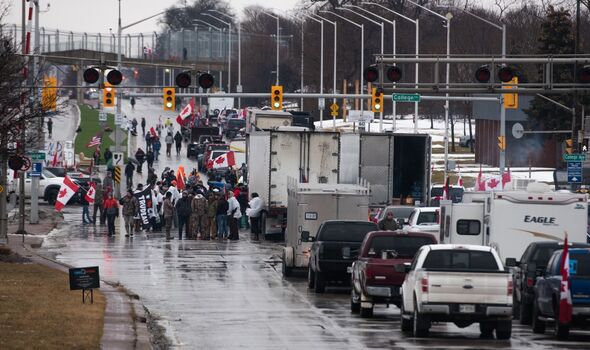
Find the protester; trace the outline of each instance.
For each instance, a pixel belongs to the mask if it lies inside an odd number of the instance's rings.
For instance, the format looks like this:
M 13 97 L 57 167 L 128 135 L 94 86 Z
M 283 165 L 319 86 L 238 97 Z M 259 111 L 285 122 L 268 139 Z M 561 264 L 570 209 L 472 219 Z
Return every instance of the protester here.
M 53 123 L 52 118 L 48 118 L 47 125 L 47 129 L 49 137 L 50 139 L 52 136 L 52 129 Z
M 175 144 L 176 148 L 176 154 L 179 155 L 181 150 L 182 142 L 182 136 L 180 132 L 178 131 L 177 131 L 174 137 Z
M 142 117 L 141 120 L 142 135 L 145 135 L 146 121 L 145 117 Z
M 103 188 L 104 196 L 108 197 L 113 191 L 114 186 L 114 182 L 112 176 L 112 172 L 108 170 L 102 182 L 103 186 Z
M 214 191 L 209 193 L 208 204 L 208 209 L 207 213 L 208 221 L 209 234 L 204 239 L 216 239 L 217 235 L 217 226 L 216 219 L 218 202 L 216 194 Z
M 142 167 L 143 163 L 145 160 L 145 152 L 140 148 L 139 147 L 135 154 L 135 157 L 138 163 L 137 168 L 137 173 L 142 173 Z
M 185 229 L 185 235 L 188 239 L 189 232 L 188 231 L 188 221 L 190 217 L 191 213 L 191 203 L 187 191 L 183 191 L 182 196 L 177 202 L 175 206 L 178 220 L 179 240 L 182 240 L 182 233 L 184 227 Z
M 108 197 L 104 202 L 104 208 L 106 215 L 108 231 L 108 235 L 112 237 L 115 235 L 115 219 L 119 214 L 119 206 L 117 202 L 114 198 L 112 193 L 109 193 Z
M 230 233 L 229 238 L 231 240 L 238 240 L 239 238 L 238 225 L 238 221 L 241 217 L 240 207 L 239 203 L 235 197 L 233 192 L 228 192 L 229 199 L 228 200 L 228 205 L 227 216 Z
M 246 215 L 246 211 L 248 207 L 248 191 L 246 187 L 242 184 L 238 184 L 237 191 L 234 191 L 234 194 L 238 201 L 240 205 L 240 211 L 242 215 L 240 222 L 240 227 L 248 229 L 250 226 L 248 220 L 248 216 Z M 238 194 L 235 193 L 238 192 Z
M 93 154 L 93 158 L 94 166 L 98 166 L 100 162 L 100 147 L 97 147 Z
M 150 149 L 149 148 L 146 154 L 146 159 L 148 170 L 153 167 L 154 159 L 155 159 L 154 152 Z
M 135 221 L 135 230 L 136 232 L 143 231 L 143 223 L 139 210 L 139 208 L 134 217 Z M 140 194 L 144 191 L 143 184 L 139 183 L 134 193 L 135 194 Z
M 108 162 L 113 156 L 112 152 L 111 152 L 109 147 L 107 147 L 104 152 L 104 156 L 105 162 Z
M 155 170 L 151 167 L 148 168 L 147 184 L 151 186 L 154 186 L 156 183 L 157 179 L 157 175 L 155 174 Z
M 197 193 L 193 199 L 191 204 L 192 208 L 192 217 L 191 219 L 193 231 L 193 236 L 196 238 L 204 238 L 206 234 L 207 230 L 208 218 L 208 204 L 207 200 L 202 193 Z
M 163 203 L 163 212 L 165 228 L 166 235 L 166 239 L 171 239 L 171 230 L 173 221 L 174 211 L 174 205 L 172 202 L 172 194 L 171 192 L 167 192 Z
M 125 225 L 126 233 L 125 237 L 133 236 L 134 230 L 134 219 L 135 215 L 139 213 L 139 203 L 137 199 L 133 194 L 133 189 L 128 189 L 126 196 L 121 199 L 120 203 L 123 207 L 122 212 L 123 210 L 123 214 Z
M 146 133 L 145 134 L 146 147 L 146 151 L 147 151 L 151 150 L 152 144 L 152 137 L 150 132 L 149 131 Z
M 101 183 L 97 183 L 95 190 L 95 195 L 93 207 L 93 213 L 92 220 L 95 225 L 96 221 L 97 212 L 99 212 L 99 219 L 100 225 L 105 225 L 106 214 L 104 210 L 104 198 L 103 187 Z
M 135 167 L 131 161 L 128 161 L 128 162 L 125 168 L 125 172 L 127 189 L 132 189 L 133 187 L 133 175 L 135 168 Z
M 263 208 L 264 204 L 262 200 L 259 196 L 257 192 L 252 193 L 252 198 L 248 204 L 250 208 L 246 212 L 250 218 L 251 224 L 251 232 L 254 236 L 255 240 L 259 240 L 259 235 L 261 232 L 261 212 Z
M 393 231 L 399 229 L 398 223 L 397 222 L 394 218 L 394 214 L 392 211 L 388 211 L 385 218 L 380 221 L 379 221 L 378 225 L 380 230 L 384 230 Z
M 93 223 L 92 219 L 90 218 L 89 211 L 89 203 L 84 193 L 80 195 L 80 204 L 81 202 L 83 208 L 82 215 L 83 224 L 88 224 Z M 86 190 L 88 189 L 87 187 Z
M 217 236 L 219 240 L 224 240 L 228 238 L 227 219 L 227 215 L 229 207 L 228 202 L 223 195 L 220 195 L 218 201 L 216 213 L 217 231 Z
M 152 147 L 154 155 L 155 161 L 158 161 L 158 158 L 161 147 L 161 143 L 159 138 L 157 137 L 155 137 L 153 141 Z
M 171 156 L 171 152 L 172 144 L 174 143 L 174 139 L 171 132 L 169 132 L 165 138 L 166 148 L 166 156 L 169 157 Z

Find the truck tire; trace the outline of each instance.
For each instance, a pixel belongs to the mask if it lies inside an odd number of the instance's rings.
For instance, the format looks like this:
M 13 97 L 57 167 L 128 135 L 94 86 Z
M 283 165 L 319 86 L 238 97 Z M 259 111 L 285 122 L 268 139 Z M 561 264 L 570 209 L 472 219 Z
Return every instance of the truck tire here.
M 538 334 L 544 334 L 545 332 L 546 326 L 546 322 L 540 319 L 539 316 L 540 318 L 538 307 L 536 302 L 533 302 L 532 326 L 533 333 Z
M 308 289 L 314 289 L 315 283 L 315 275 L 311 267 L 308 267 Z
M 520 308 L 519 317 L 520 323 L 524 325 L 530 325 L 532 321 L 532 305 L 524 300 L 523 301 L 520 305 L 519 310 Z
M 360 304 L 360 297 L 357 296 L 355 292 L 354 286 L 353 286 L 351 291 L 351 295 L 350 304 L 351 313 L 358 313 L 361 311 Z
M 492 322 L 488 321 L 483 321 L 479 323 L 480 329 L 480 338 L 485 339 L 489 339 L 493 338 L 494 325 Z
M 413 325 L 413 333 L 414 337 L 428 337 L 430 325 L 430 321 L 427 316 L 420 314 L 418 310 L 416 299 L 414 297 L 414 302 Z
M 59 188 L 55 187 L 51 187 L 47 189 L 46 189 L 44 198 L 46 202 L 51 205 L 54 205 L 58 196 Z
M 511 338 L 512 328 L 512 320 L 506 320 L 504 321 L 498 321 L 496 325 L 496 338 L 499 340 L 507 340 Z
M 325 291 L 325 279 L 323 275 L 320 271 L 316 271 L 318 272 L 314 272 L 314 292 L 317 293 L 324 293 Z
M 367 308 L 365 308 L 361 306 L 360 309 L 360 316 L 363 318 L 372 318 L 373 316 L 373 312 L 374 308 L 373 307 Z
M 413 331 L 413 319 L 411 318 L 405 318 L 403 317 L 408 315 L 407 314 L 404 307 L 403 300 L 403 296 L 402 299 L 400 311 L 400 321 L 401 331 L 405 333 L 408 333 Z

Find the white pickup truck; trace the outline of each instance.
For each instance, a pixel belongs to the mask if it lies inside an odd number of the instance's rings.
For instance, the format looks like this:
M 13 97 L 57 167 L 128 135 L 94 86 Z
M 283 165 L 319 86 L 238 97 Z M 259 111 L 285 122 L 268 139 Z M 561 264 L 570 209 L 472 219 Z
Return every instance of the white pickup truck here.
M 401 291 L 402 296 L 401 315 L 401 327 L 403 332 L 413 332 L 416 337 L 428 336 L 431 322 L 452 322 L 459 327 L 463 328 L 479 322 L 482 338 L 491 338 L 495 329 L 497 339 L 507 339 L 511 338 L 512 322 L 512 301 L 513 285 L 511 273 L 505 268 L 494 248 L 484 246 L 443 244 L 422 246 L 411 264 L 396 265 L 396 270 L 407 272 Z
M 402 227 L 404 232 L 421 232 L 434 234 L 437 238 L 439 233 L 440 227 L 439 223 L 440 221 L 440 207 L 418 207 L 413 210 L 408 219 L 408 224 Z

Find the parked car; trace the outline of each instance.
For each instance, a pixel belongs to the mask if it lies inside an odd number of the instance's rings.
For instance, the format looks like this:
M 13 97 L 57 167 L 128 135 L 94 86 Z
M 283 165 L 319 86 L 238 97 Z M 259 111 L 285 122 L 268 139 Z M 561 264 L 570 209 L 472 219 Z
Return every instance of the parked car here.
M 387 206 L 379 211 L 373 219 L 374 222 L 378 224 L 382 220 L 386 217 L 389 212 L 393 212 L 394 218 L 398 223 L 400 228 L 409 224 L 409 218 L 415 207 L 407 206 Z
M 468 135 L 464 135 L 460 137 L 459 141 L 459 145 L 462 147 L 466 147 L 470 148 L 473 145 L 475 145 L 475 135 L 471 136 L 471 137 Z
M 578 327 L 587 327 L 590 320 L 590 248 L 571 248 L 569 252 L 569 271 L 570 275 L 569 282 L 572 304 L 572 322 L 565 324 L 559 321 L 559 309 L 562 278 L 560 271 L 563 250 L 554 251 L 543 274 L 538 278 L 534 288 L 535 294 L 533 305 L 532 327 L 535 334 L 544 334 L 547 322 L 552 321 L 554 325 L 557 339 L 562 340 L 567 339 L 571 328 Z
M 237 136 L 240 132 L 240 131 L 246 127 L 246 122 L 244 119 L 232 118 L 227 121 L 224 131 L 225 131 L 225 135 L 228 139 L 232 139 Z
M 511 273 L 505 269 L 498 254 L 493 248 L 487 246 L 443 244 L 423 246 L 416 254 L 411 265 L 407 263 L 396 266 L 397 271 L 407 273 L 401 289 L 402 298 L 401 313 L 401 329 L 405 332 L 412 332 L 417 337 L 427 337 L 432 322 L 452 322 L 462 329 L 474 323 L 479 323 L 482 337 L 487 338 L 492 337 L 495 329 L 497 339 L 507 339 L 511 338 L 512 322 L 512 301 L 513 283 Z
M 308 287 L 318 293 L 324 293 L 326 284 L 336 282 L 341 282 L 350 283 L 350 279 L 351 265 L 358 255 L 359 249 L 367 233 L 378 230 L 377 224 L 367 221 L 343 220 L 326 220 L 319 228 L 312 245 L 310 252 L 310 260 L 308 270 Z
M 395 265 L 411 261 L 418 250 L 421 246 L 438 243 L 433 235 L 425 233 L 412 233 L 406 234 L 400 230 L 396 231 L 374 231 L 367 234 L 361 246 L 359 256 L 352 266 L 352 272 L 351 311 L 355 313 L 360 312 L 361 317 L 372 317 L 374 305 L 379 304 L 393 304 L 400 308 L 401 302 L 399 290 L 404 280 L 405 273 L 394 270 Z
M 408 220 L 408 224 L 403 227 L 404 232 L 426 232 L 437 235 L 439 233 L 440 221 L 440 209 L 437 207 L 417 207 L 419 208 L 414 208 Z
M 520 319 L 520 323 L 526 325 L 531 324 L 532 320 L 534 293 L 534 288 L 537 277 L 543 274 L 551 257 L 554 252 L 563 248 L 563 242 L 547 241 L 542 242 L 533 242 L 527 247 L 520 260 L 515 263 L 517 267 L 514 270 L 514 315 Z M 567 246 L 571 248 L 590 248 L 590 245 L 585 243 L 571 243 Z

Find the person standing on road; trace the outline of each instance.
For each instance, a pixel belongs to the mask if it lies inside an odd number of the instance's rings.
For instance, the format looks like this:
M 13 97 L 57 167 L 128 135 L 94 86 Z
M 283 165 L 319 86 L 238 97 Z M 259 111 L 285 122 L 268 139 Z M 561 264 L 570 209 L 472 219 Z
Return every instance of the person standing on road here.
M 136 102 L 134 97 L 131 97 L 130 101 L 131 107 L 132 105 L 132 109 L 133 111 L 136 103 Z
M 154 153 L 151 149 L 149 149 L 146 154 L 146 158 L 148 170 L 153 167 L 154 159 L 155 158 Z
M 214 240 L 217 236 L 217 229 L 216 220 L 218 200 L 217 200 L 215 192 L 209 192 L 208 205 L 207 213 L 208 221 L 208 233 L 204 239 L 210 239 Z
M 142 167 L 143 163 L 145 160 L 145 152 L 140 148 L 139 147 L 136 153 L 135 152 L 135 157 L 138 163 L 137 168 L 137 173 L 141 174 L 142 172 Z
M 195 239 L 199 238 L 204 239 L 207 231 L 208 218 L 207 214 L 208 210 L 208 206 L 207 199 L 201 193 L 197 193 L 193 199 L 191 204 L 192 206 L 192 218 L 191 218 L 193 229 L 193 235 Z
M 108 236 L 114 236 L 115 232 L 115 219 L 119 214 L 119 206 L 117 202 L 113 196 L 111 192 L 104 202 L 104 208 L 106 215 L 108 231 Z
M 52 136 L 52 129 L 53 123 L 52 118 L 48 118 L 47 125 L 47 127 L 49 138 L 53 137 Z
M 168 240 L 172 238 L 171 235 L 171 230 L 173 221 L 174 211 L 175 210 L 174 205 L 172 202 L 172 194 L 171 192 L 167 192 L 163 203 L 163 213 L 165 226 L 166 238 Z
M 188 239 L 189 232 L 188 231 L 188 221 L 190 217 L 191 213 L 191 203 L 187 191 L 183 191 L 182 196 L 177 202 L 175 206 L 178 220 L 179 236 L 179 240 L 182 240 L 182 233 L 184 227 L 185 229 L 185 235 Z
M 125 172 L 127 189 L 132 190 L 133 186 L 133 172 L 134 174 L 135 167 L 131 161 L 128 161 L 128 162 L 125 168 Z
M 128 189 L 126 196 L 121 199 L 120 203 L 123 207 L 123 213 L 125 225 L 126 233 L 125 237 L 133 236 L 135 223 L 135 219 L 134 218 L 139 211 L 139 203 L 137 199 L 133 194 L 133 189 Z
M 92 220 L 95 225 L 96 223 L 97 210 L 99 213 L 99 217 L 100 225 L 104 225 L 105 223 L 104 201 L 103 198 L 104 194 L 103 191 L 103 187 L 101 183 L 97 183 L 96 185 L 94 202 L 93 207 L 93 213 Z
M 179 155 L 181 150 L 182 142 L 182 136 L 180 132 L 178 131 L 177 131 L 174 137 L 175 144 L 176 148 L 176 154 Z
M 93 223 L 92 219 L 90 218 L 89 211 L 89 203 L 86 199 L 86 198 L 85 194 L 80 194 L 80 201 L 83 207 L 82 216 L 83 224 L 89 224 Z M 83 189 L 85 189 L 87 192 L 88 188 L 89 187 L 87 187 Z
M 149 151 L 151 149 L 152 145 L 152 136 L 150 132 L 148 131 L 149 132 L 145 133 L 146 151 Z
M 174 143 L 174 139 L 171 132 L 169 132 L 165 138 L 166 148 L 166 156 L 169 157 L 171 156 L 171 152 L 172 144 Z
M 251 224 L 251 233 L 254 234 L 255 240 L 259 240 L 259 235 L 261 232 L 261 212 L 263 208 L 263 201 L 259 196 L 257 192 L 252 193 L 252 198 L 248 204 L 250 208 L 247 210 L 247 214 L 250 218 Z
M 141 121 L 142 135 L 144 135 L 147 133 L 145 132 L 146 122 L 145 117 L 142 117 Z
M 152 147 L 154 155 L 155 161 L 158 161 L 158 158 L 161 147 L 161 143 L 159 139 L 159 137 L 154 137 L 153 144 L 152 142 Z
M 106 164 L 111 158 L 112 160 L 113 155 L 109 147 L 107 147 L 104 152 L 104 156 L 105 162 Z
M 216 213 L 217 231 L 217 235 L 220 241 L 228 238 L 227 217 L 229 206 L 228 202 L 225 198 L 223 194 L 220 194 L 220 197 L 218 201 L 217 209 Z
M 239 203 L 235 197 L 233 192 L 229 191 L 228 194 L 229 198 L 228 203 L 228 209 L 227 213 L 228 219 L 228 223 L 230 232 L 229 239 L 233 241 L 239 239 L 238 225 L 238 221 L 241 217 L 240 207 Z
M 398 224 L 394 218 L 394 214 L 393 211 L 388 211 L 385 218 L 381 220 L 378 224 L 379 229 L 382 230 L 394 231 L 398 229 L 400 229 L 399 228 Z
M 240 205 L 240 210 L 242 215 L 241 218 L 239 227 L 248 229 L 250 226 L 248 221 L 248 217 L 246 214 L 246 210 L 248 207 L 248 191 L 247 187 L 240 183 L 237 188 L 238 190 L 239 188 L 239 193 L 234 192 L 234 194 L 238 201 Z
M 112 172 L 108 170 L 102 182 L 103 188 L 103 193 L 104 197 L 108 197 L 113 191 L 114 186 L 114 182 L 112 176 Z

